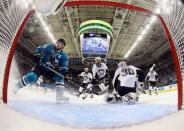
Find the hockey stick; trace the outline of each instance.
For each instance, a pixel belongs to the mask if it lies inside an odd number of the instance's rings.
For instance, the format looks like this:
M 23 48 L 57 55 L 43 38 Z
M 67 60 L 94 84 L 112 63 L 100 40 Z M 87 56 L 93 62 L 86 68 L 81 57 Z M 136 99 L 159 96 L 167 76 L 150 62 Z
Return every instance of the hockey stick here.
M 56 74 L 68 80 L 68 82 L 69 82 L 79 87 L 81 85 L 79 85 L 65 77 L 63 76 L 65 75 L 63 75 L 57 71 L 52 68 L 48 67 L 49 66 L 44 65 L 44 67 Z M 94 92 L 92 89 L 92 87 L 95 87 L 93 86 L 88 89 L 86 88 L 82 93 L 85 91 L 91 93 L 93 93 L 97 95 L 101 95 L 107 92 L 108 90 L 108 86 L 107 89 L 99 92 Z
M 44 67 L 56 74 L 68 80 L 68 82 L 69 82 L 79 87 L 81 86 L 69 80 L 68 78 L 64 77 L 64 75 L 63 75 L 57 71 L 52 68 L 48 67 L 49 66 L 44 65 Z M 91 92 L 93 91 L 89 89 L 84 90 L 87 91 L 88 91 L 88 92 L 96 94 L 95 92 Z
M 151 70 L 153 70 L 155 66 L 155 65 L 154 63 L 150 69 Z

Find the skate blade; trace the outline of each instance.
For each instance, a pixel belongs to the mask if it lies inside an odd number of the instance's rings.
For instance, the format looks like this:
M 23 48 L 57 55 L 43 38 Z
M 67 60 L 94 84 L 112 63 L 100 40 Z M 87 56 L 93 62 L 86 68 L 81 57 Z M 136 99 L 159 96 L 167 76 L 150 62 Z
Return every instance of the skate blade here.
M 56 101 L 56 104 L 65 104 L 69 103 L 69 100 L 65 101 Z

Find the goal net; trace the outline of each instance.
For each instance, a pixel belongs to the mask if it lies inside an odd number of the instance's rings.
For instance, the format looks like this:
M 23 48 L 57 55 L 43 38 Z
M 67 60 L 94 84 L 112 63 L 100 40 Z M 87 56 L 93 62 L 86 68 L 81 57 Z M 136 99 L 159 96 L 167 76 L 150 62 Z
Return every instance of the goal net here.
M 183 36 L 184 30 L 184 22 L 183 24 L 184 18 L 184 7 L 183 3 L 179 0 L 168 0 L 164 3 L 163 4 L 165 5 L 162 5 L 161 15 L 168 28 L 175 46 L 177 55 L 179 62 L 179 66 L 181 73 L 182 79 L 184 78 L 184 34 Z M 183 87 L 179 87 L 181 88 L 178 88 L 178 109 L 179 109 L 183 108 L 184 100 L 183 91 Z M 174 64 L 177 64 L 175 61 L 174 62 Z M 180 81 L 182 82 L 184 80 Z
M 26 17 L 28 19 L 30 10 L 25 3 L 26 0 L 0 0 L 0 92 L 1 90 L 0 96 L 4 96 L 6 92 L 3 92 L 1 89 L 6 88 L 8 80 L 9 71 L 8 69 L 11 64 L 11 60 L 12 58 L 13 52 L 16 46 L 16 42 L 26 21 Z M 184 77 L 184 43 L 183 45 L 184 39 L 184 7 L 183 3 L 179 0 L 161 0 L 165 2 L 164 3 L 165 8 L 161 5 L 160 4 L 161 12 L 160 14 L 167 28 L 169 29 L 167 33 L 171 34 L 171 38 L 168 38 L 169 41 L 174 42 L 173 44 L 176 50 L 176 56 L 179 61 L 179 70 L 180 76 Z M 179 103 L 178 107 L 181 108 L 183 104 L 183 100 L 184 98 L 183 94 L 183 90 L 181 87 L 179 90 Z M 135 2 L 134 6 L 142 7 L 143 4 L 142 4 L 144 0 L 131 0 Z M 112 2 L 119 2 L 121 1 L 119 0 L 111 0 Z M 73 0 L 69 0 L 66 4 L 70 5 L 68 4 Z M 120 3 L 126 2 L 128 0 L 124 0 Z M 177 64 L 178 60 L 174 63 Z M 106 1 L 110 1 L 110 0 L 106 0 Z
M 8 77 L 9 73 L 10 72 L 5 72 L 6 69 L 10 67 L 11 63 L 11 55 L 13 55 L 14 48 L 16 47 L 16 43 L 21 33 L 21 31 L 20 27 L 23 26 L 23 22 L 29 12 L 28 5 L 24 4 L 26 3 L 26 0 L 0 0 L 0 97 L 2 97 L 2 92 L 3 86 L 7 83 L 7 79 L 5 82 L 5 77 Z

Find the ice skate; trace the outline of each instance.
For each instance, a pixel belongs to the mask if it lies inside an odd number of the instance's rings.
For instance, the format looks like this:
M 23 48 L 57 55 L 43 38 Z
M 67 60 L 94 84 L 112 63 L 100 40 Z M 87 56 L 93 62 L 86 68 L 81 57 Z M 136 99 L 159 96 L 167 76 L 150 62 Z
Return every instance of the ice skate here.
M 88 95 L 86 94 L 81 98 L 85 100 L 86 99 Z
M 90 98 L 94 98 L 94 95 L 92 94 L 91 93 Z
M 57 104 L 61 104 L 68 103 L 69 102 L 69 98 L 65 96 L 64 95 L 64 89 L 65 91 L 64 86 L 60 86 L 62 85 L 56 87 L 56 102 Z
M 81 93 L 77 93 L 76 96 L 79 97 L 81 96 Z
M 158 95 L 158 90 L 155 90 L 155 94 Z
M 106 102 L 112 103 L 116 102 L 116 99 L 114 95 L 112 94 L 108 94 L 106 98 Z
M 149 91 L 149 95 L 152 95 L 152 91 L 150 89 Z
M 65 96 L 60 97 L 56 98 L 56 103 L 59 104 L 64 104 L 69 102 L 69 98 Z

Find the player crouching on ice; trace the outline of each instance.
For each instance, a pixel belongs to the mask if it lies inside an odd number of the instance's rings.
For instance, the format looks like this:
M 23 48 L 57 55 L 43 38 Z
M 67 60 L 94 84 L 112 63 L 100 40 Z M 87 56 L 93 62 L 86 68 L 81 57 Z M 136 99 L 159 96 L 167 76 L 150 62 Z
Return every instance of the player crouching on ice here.
M 138 95 L 137 90 L 136 81 L 137 83 L 136 69 L 131 67 L 132 66 L 127 66 L 125 61 L 123 61 L 119 63 L 112 82 L 114 89 L 112 93 L 113 94 L 108 94 L 107 98 L 106 99 L 107 102 L 114 102 L 121 101 L 128 104 L 133 104 L 137 103 L 139 98 L 139 93 Z
M 93 93 L 97 95 L 101 95 L 107 92 L 108 90 L 109 85 L 106 86 L 105 80 L 108 78 L 108 69 L 105 63 L 101 61 L 103 60 L 99 57 L 96 57 L 95 59 L 95 63 L 93 64 L 92 71 L 93 78 L 91 87 L 90 87 Z
M 88 91 L 88 89 L 89 91 L 92 86 L 91 82 L 93 77 L 92 78 L 92 74 L 90 73 L 88 68 L 84 68 L 84 72 L 83 72 L 77 76 L 82 77 L 81 87 L 80 85 L 79 90 L 78 98 L 81 94 L 83 94 L 85 95 L 81 98 L 85 99 L 87 96 L 86 92 L 87 94 Z M 91 94 L 90 98 L 94 97 L 93 96 L 93 94 Z
M 42 46 L 37 47 L 35 51 L 34 57 L 34 61 L 36 64 L 32 70 L 21 78 L 16 85 L 16 86 L 13 91 L 16 94 L 18 91 L 20 89 L 27 86 L 27 85 L 31 85 L 35 84 L 39 77 L 42 76 L 55 83 L 56 89 L 56 103 L 64 103 L 68 101 L 70 99 L 69 98 L 64 96 L 65 87 L 64 86 L 64 75 L 67 73 L 68 69 L 68 57 L 64 52 L 63 50 L 66 44 L 64 39 L 59 39 L 56 43 L 56 45 L 52 44 L 46 44 Z
M 155 66 L 155 64 L 153 64 L 153 65 L 150 69 L 150 71 L 149 71 L 145 80 L 148 81 L 149 87 L 149 95 L 152 95 L 152 91 L 154 90 L 156 95 L 158 95 L 158 89 L 156 85 L 157 85 L 158 77 L 157 71 L 156 73 L 154 70 L 153 70 Z

